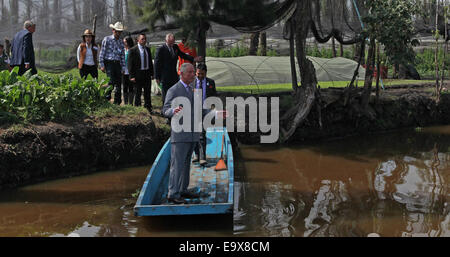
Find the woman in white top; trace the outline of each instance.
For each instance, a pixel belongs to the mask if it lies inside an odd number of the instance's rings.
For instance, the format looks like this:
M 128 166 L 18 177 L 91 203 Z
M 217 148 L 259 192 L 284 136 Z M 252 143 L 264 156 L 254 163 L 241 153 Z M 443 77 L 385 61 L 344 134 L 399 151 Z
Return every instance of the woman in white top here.
M 98 62 L 97 54 L 99 49 L 95 43 L 95 36 L 90 29 L 86 29 L 82 35 L 83 41 L 78 47 L 77 52 L 78 68 L 80 72 L 80 76 L 85 80 L 89 74 L 94 78 L 98 78 L 98 68 L 97 70 Z
M 134 95 L 134 88 L 133 83 L 129 80 L 128 59 L 129 50 L 134 46 L 134 42 L 132 38 L 128 36 L 123 39 L 123 41 L 125 49 L 125 69 L 124 73 L 122 77 L 123 87 L 124 99 L 124 103 L 127 104 L 133 105 Z

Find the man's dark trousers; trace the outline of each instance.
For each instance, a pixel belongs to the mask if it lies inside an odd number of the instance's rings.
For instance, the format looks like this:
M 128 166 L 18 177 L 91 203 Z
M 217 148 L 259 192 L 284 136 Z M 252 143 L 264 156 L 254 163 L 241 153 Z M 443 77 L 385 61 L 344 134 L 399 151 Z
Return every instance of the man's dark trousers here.
M 163 98 L 162 102 L 164 106 L 166 95 L 167 95 L 167 91 L 174 85 L 179 81 L 172 81 L 170 82 L 162 82 L 162 100 Z
M 199 141 L 195 146 L 194 151 L 197 158 L 198 156 L 199 160 L 206 160 L 206 132 L 203 128 L 202 131 L 201 135 L 200 133 Z
M 105 60 L 104 63 L 106 71 L 106 73 L 110 80 L 108 85 L 112 85 L 114 89 L 114 104 L 120 105 L 121 101 L 121 90 L 122 68 L 120 64 L 120 61 L 115 61 Z M 107 99 L 111 99 L 111 93 L 110 91 L 107 95 Z
M 29 71 L 25 68 L 25 64 L 22 63 L 21 65 L 17 66 L 12 66 L 12 68 L 17 67 L 19 67 L 18 75 L 22 76 L 26 71 Z M 32 67 L 31 70 L 31 75 L 33 75 L 37 74 L 37 71 L 35 67 Z
M 151 97 L 151 74 L 150 70 L 139 70 L 136 72 L 135 95 L 135 106 L 141 106 L 141 99 L 142 91 L 144 91 L 144 107 L 150 111 L 152 110 Z

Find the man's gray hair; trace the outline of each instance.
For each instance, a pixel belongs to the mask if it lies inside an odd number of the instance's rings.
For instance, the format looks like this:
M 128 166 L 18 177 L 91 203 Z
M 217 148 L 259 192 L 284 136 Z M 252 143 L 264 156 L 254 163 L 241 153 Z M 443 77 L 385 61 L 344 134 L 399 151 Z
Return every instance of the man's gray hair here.
M 33 21 L 29 20 L 28 20 L 24 22 L 24 29 L 27 29 L 35 25 L 35 23 Z
M 185 63 L 181 65 L 180 69 L 180 73 L 185 73 L 187 71 L 188 67 L 190 67 L 194 68 L 194 66 L 190 63 Z
M 170 37 L 174 37 L 174 34 L 173 33 L 170 33 L 166 34 L 166 36 L 165 40 L 167 41 L 169 38 Z

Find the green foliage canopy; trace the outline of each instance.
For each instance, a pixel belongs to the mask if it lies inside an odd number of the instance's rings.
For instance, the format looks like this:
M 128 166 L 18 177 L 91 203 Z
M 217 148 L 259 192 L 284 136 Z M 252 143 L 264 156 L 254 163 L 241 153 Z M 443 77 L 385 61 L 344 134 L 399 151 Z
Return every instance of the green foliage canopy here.
M 420 2 L 413 0 L 366 0 L 366 6 L 368 7 L 369 11 L 367 15 L 363 17 L 363 21 L 366 26 L 364 34 L 372 39 L 375 39 L 383 45 L 386 54 L 390 61 L 395 64 L 413 63 L 415 55 L 412 47 L 419 44 L 418 39 L 412 39 L 415 33 L 414 22 L 414 17 L 420 14 L 421 10 Z

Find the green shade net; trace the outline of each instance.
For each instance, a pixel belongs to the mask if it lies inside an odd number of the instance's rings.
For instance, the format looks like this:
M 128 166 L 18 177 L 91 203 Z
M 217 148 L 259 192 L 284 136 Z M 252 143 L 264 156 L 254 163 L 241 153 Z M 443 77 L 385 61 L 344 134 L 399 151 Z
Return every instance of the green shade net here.
M 208 57 L 206 61 L 208 68 L 208 77 L 214 79 L 218 87 L 224 86 L 243 85 L 257 85 L 268 84 L 291 83 L 291 70 L 289 57 L 243 56 L 245 57 L 227 58 L 220 58 Z M 314 65 L 318 81 L 350 81 L 357 66 L 357 62 L 341 57 L 329 59 L 308 56 Z M 365 69 L 360 67 L 357 79 L 364 80 Z M 297 74 L 298 72 L 298 64 L 297 66 Z

